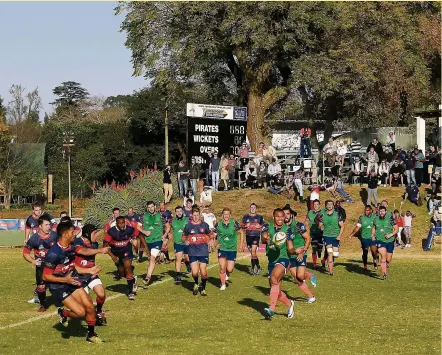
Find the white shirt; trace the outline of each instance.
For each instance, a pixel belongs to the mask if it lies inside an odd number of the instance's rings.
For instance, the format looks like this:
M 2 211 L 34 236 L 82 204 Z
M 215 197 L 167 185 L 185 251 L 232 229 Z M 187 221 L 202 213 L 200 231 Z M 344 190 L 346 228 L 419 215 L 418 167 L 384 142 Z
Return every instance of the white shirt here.
M 215 223 L 217 219 L 216 217 L 213 213 L 209 212 L 211 213 L 202 213 L 203 221 L 206 222 L 211 230 L 214 228 L 214 221 Z
M 183 202 L 183 206 L 186 206 L 187 200 L 190 199 L 192 200 L 192 206 L 194 203 L 195 197 L 193 196 L 189 196 L 191 197 L 184 197 Z
M 343 156 L 347 154 L 347 148 L 344 144 L 343 146 L 338 146 L 337 150 L 337 154 L 341 156 Z
M 379 166 L 379 167 L 378 171 L 380 175 L 384 174 L 384 173 L 388 174 L 389 172 L 389 167 L 388 163 L 386 164 L 381 163 Z
M 410 216 L 406 216 L 406 215 L 403 217 L 404 221 L 404 227 L 411 227 L 412 225 L 412 218 L 414 217 Z
M 281 173 L 282 169 L 281 170 L 281 165 L 278 163 L 274 164 L 269 164 L 268 169 L 268 174 L 271 176 L 273 176 L 279 173 Z
M 394 135 L 389 136 L 391 135 L 387 135 L 387 137 L 386 141 L 388 145 L 395 143 L 395 135 L 393 134 Z
M 323 150 L 325 153 L 334 154 L 332 153 L 336 152 L 336 146 L 333 142 L 333 144 L 328 143 L 324 146 Z
M 207 191 L 202 191 L 200 195 L 200 203 L 207 202 L 207 201 L 212 202 L 212 191 L 210 190 L 205 190 Z

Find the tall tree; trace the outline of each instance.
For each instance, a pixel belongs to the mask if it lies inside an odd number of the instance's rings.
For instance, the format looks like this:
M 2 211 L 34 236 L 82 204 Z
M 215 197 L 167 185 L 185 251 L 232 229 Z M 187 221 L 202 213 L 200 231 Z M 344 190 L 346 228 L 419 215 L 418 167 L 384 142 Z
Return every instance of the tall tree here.
M 23 122 L 27 120 L 35 122 L 39 122 L 39 113 L 42 107 L 42 102 L 37 88 L 30 92 L 26 93 L 26 89 L 21 85 L 12 85 L 9 92 L 13 99 L 9 103 L 7 109 L 7 114 L 8 120 L 11 124 L 15 124 Z
M 400 96 L 404 91 L 408 96 L 408 112 L 423 105 L 431 104 L 432 91 L 428 89 L 431 74 L 427 68 L 428 60 L 420 48 L 422 37 L 422 18 L 440 18 L 440 5 L 435 3 L 400 3 L 356 2 L 352 3 L 324 2 L 218 2 L 153 3 L 128 2 L 119 4 L 115 12 L 126 14 L 121 29 L 127 32 L 126 46 L 131 49 L 135 75 L 144 75 L 155 82 L 164 70 L 175 72 L 177 80 L 202 81 L 220 98 L 237 97 L 234 103 L 248 105 L 248 135 L 253 147 L 266 137 L 266 120 L 303 117 L 312 120 L 326 120 L 329 135 L 336 120 L 344 120 L 354 124 L 390 124 L 398 121 L 403 108 L 400 103 Z M 431 25 L 439 29 L 433 32 L 440 43 L 440 21 L 432 21 Z
M 82 84 L 72 81 L 66 81 L 68 82 L 63 82 L 58 86 L 53 89 L 53 94 L 59 97 L 52 103 L 58 107 L 66 108 L 67 107 L 76 107 L 83 102 L 88 98 L 89 94 L 87 90 L 80 85 Z

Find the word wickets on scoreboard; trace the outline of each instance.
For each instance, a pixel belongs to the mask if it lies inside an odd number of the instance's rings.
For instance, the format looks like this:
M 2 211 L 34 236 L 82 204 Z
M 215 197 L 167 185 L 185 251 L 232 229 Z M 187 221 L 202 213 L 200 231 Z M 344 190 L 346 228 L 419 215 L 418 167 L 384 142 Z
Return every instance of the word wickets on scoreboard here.
M 201 164 L 205 163 L 208 158 L 207 153 L 217 152 L 220 156 L 223 154 L 238 154 L 238 150 L 246 139 L 247 119 L 247 107 L 236 107 L 195 104 L 187 104 L 187 116 L 188 116 L 187 129 L 188 163 L 194 157 L 197 163 Z

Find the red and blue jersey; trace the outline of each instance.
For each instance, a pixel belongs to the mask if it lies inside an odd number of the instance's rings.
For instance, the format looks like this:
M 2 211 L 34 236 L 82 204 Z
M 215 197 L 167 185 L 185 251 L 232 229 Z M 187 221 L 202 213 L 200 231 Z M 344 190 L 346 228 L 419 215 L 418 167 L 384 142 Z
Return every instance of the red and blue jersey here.
M 103 240 L 107 242 L 109 245 L 113 254 L 117 253 L 117 254 L 125 252 L 132 247 L 130 243 L 130 241 L 139 235 L 139 230 L 127 225 L 124 230 L 120 230 L 115 226 L 108 230 Z
M 192 214 L 192 208 L 189 210 L 188 210 L 185 208 L 183 208 L 183 213 L 190 221 L 190 218 Z
M 73 277 L 78 277 L 78 274 L 75 268 L 75 246 L 72 244 L 70 244 L 66 247 L 61 246 L 57 241 L 48 251 L 44 264 L 44 274 L 52 274 L 58 277 L 63 277 L 67 276 L 71 271 Z M 49 283 L 49 287 L 52 288 L 64 287 L 67 284 L 63 283 Z
M 182 240 L 189 243 L 188 252 L 188 256 L 208 256 L 209 252 L 208 249 L 208 240 L 213 234 L 206 222 L 200 221 L 199 223 L 195 223 L 192 221 L 187 223 L 184 229 Z
M 171 211 L 166 209 L 167 210 L 161 211 L 160 210 L 161 217 L 163 224 L 169 223 L 169 225 L 172 221 L 173 216 Z
M 30 254 L 31 251 L 33 251 L 35 259 L 43 262 L 47 255 L 49 249 L 57 242 L 58 238 L 57 232 L 51 231 L 46 235 L 41 235 L 37 233 L 32 234 L 25 244 L 23 251 L 26 254 Z
M 38 223 L 38 218 L 34 218 L 33 215 L 30 215 L 26 220 L 25 224 L 25 228 L 28 230 L 31 230 L 30 235 L 37 233 L 38 233 L 39 224 Z
M 125 217 L 126 221 L 129 221 L 132 227 L 137 228 L 135 227 L 139 224 L 142 224 L 142 219 L 138 214 L 135 214 L 131 215 L 126 215 Z
M 241 225 L 242 227 L 246 232 L 246 236 L 255 237 L 260 236 L 264 224 L 264 220 L 263 216 L 257 214 L 252 216 L 249 214 L 247 214 L 243 217 Z
M 91 243 L 88 239 L 82 237 L 78 237 L 74 239 L 74 243 L 76 257 L 75 258 L 75 265 L 81 267 L 86 268 L 90 268 L 95 266 L 95 259 L 96 255 L 92 255 L 88 256 L 82 255 L 80 252 L 82 248 L 89 249 L 98 249 L 98 242 Z

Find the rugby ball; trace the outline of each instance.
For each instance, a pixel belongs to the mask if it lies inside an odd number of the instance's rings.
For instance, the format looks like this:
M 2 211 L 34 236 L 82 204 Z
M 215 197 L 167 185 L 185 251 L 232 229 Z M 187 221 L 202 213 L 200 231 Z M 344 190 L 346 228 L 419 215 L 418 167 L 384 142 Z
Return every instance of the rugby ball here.
M 285 232 L 280 232 L 282 231 L 275 233 L 272 240 L 273 244 L 277 245 L 278 246 L 286 242 L 286 240 L 287 236 Z

